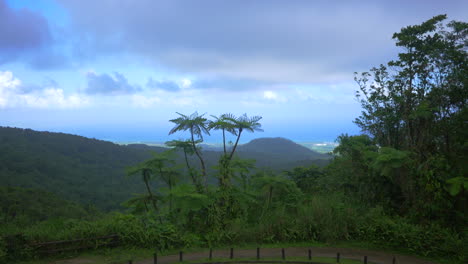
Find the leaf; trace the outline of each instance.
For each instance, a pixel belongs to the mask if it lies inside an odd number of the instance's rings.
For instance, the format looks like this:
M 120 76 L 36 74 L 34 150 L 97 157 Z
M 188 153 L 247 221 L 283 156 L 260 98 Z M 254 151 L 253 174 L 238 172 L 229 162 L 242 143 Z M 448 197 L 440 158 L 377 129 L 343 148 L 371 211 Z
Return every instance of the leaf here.
M 448 185 L 446 188 L 450 194 L 450 195 L 455 196 L 462 192 L 463 190 L 467 190 L 468 188 L 468 179 L 467 177 L 459 176 L 460 177 L 455 177 L 447 180 L 446 182 Z

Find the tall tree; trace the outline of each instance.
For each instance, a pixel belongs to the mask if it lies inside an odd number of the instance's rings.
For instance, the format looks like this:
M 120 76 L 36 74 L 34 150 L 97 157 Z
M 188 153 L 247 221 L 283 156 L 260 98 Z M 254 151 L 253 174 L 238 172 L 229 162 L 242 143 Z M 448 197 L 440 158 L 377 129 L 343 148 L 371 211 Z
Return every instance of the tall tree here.
M 148 194 L 148 198 L 147 200 L 151 201 L 154 210 L 157 211 L 158 209 L 156 201 L 157 201 L 156 197 L 155 196 L 152 192 L 151 190 L 150 183 L 149 183 L 152 177 L 154 169 L 149 163 L 145 162 L 138 164 L 135 166 L 127 168 L 127 175 L 132 176 L 130 175 L 134 175 L 141 174 L 142 178 L 143 181 L 146 187 Z
M 467 159 L 466 139 L 468 135 L 468 110 L 466 106 L 468 102 L 468 40 L 468 23 L 453 21 L 444 25 L 445 15 L 438 15 L 418 25 L 406 27 L 393 35 L 397 46 L 402 48 L 403 52 L 399 53 L 398 59 L 364 73 L 356 77 L 360 89 L 357 94 L 363 108 L 362 115 L 354 121 L 363 131 L 373 136 L 380 147 L 387 147 L 379 150 L 381 158 L 380 162 L 375 164 L 374 168 L 393 168 L 394 164 L 402 164 L 401 157 L 405 156 L 413 158 L 417 166 L 402 167 L 398 174 L 407 176 L 406 182 L 414 186 L 411 190 L 418 198 L 408 202 L 426 218 L 436 217 L 434 211 L 451 218 L 454 211 L 450 209 L 453 205 L 445 187 L 448 180 L 468 173 L 466 165 Z M 384 159 L 391 159 L 394 163 L 384 162 Z
M 231 162 L 234 156 L 241 135 L 244 130 L 251 132 L 259 131 L 263 131 L 259 122 L 263 117 L 257 116 L 249 117 L 245 114 L 237 118 L 231 114 L 222 115 L 213 122 L 212 122 L 210 127 L 221 129 L 223 130 L 224 155 L 221 156 L 218 167 L 219 171 L 219 178 L 218 178 L 220 187 L 225 187 L 229 186 L 232 176 L 232 169 Z M 225 144 L 225 135 L 224 131 L 227 131 L 237 136 L 234 146 L 228 156 Z
M 222 130 L 223 139 L 223 143 L 224 155 L 228 154 L 227 153 L 226 146 L 226 141 L 225 132 L 228 132 L 232 134 L 237 136 L 237 134 L 235 124 L 232 120 L 235 120 L 235 116 L 229 113 L 226 114 L 223 114 L 218 117 L 217 117 L 213 115 L 211 116 L 215 119 L 213 121 L 209 121 L 209 129 Z
M 157 201 L 159 198 L 151 191 L 150 181 L 157 178 L 166 184 L 170 190 L 173 188 L 176 182 L 178 174 L 177 170 L 173 166 L 175 163 L 172 150 L 168 150 L 161 153 L 152 153 L 152 158 L 149 159 L 135 166 L 127 168 L 127 174 L 130 175 L 141 174 L 146 187 L 148 193 L 148 197 L 144 199 L 136 199 L 136 201 L 151 201 L 154 208 L 156 212 L 158 210 Z M 170 211 L 172 208 L 172 197 L 169 197 L 169 203 Z
M 237 136 L 236 141 L 232 150 L 229 156 L 229 161 L 231 161 L 233 157 L 239 142 L 239 140 L 241 136 L 243 131 L 253 132 L 257 131 L 259 132 L 263 132 L 263 129 L 261 129 L 261 124 L 258 122 L 263 118 L 260 116 L 255 116 L 249 117 L 245 114 L 237 118 L 231 118 L 233 117 L 226 118 L 233 123 L 234 123 Z
M 239 181 L 240 184 L 244 192 L 246 192 L 248 187 L 250 184 L 249 180 L 250 180 L 249 174 L 250 174 L 253 169 L 255 169 L 255 162 L 257 162 L 253 159 L 246 159 L 234 158 L 231 165 L 232 167 L 232 173 L 234 178 Z
M 191 140 L 173 140 L 165 143 L 168 146 L 173 147 L 173 148 L 182 150 L 184 154 L 184 159 L 187 170 L 191 178 L 193 184 L 199 192 L 203 192 L 203 187 L 197 174 L 195 170 L 192 168 L 188 159 L 188 155 L 192 155 L 195 153 Z M 201 142 L 202 141 L 198 140 L 194 143 L 197 144 Z
M 205 162 L 200 151 L 197 146 L 197 142 L 203 142 L 203 134 L 210 135 L 208 125 L 208 120 L 203 116 L 205 115 L 200 115 L 196 112 L 195 112 L 189 116 L 176 112 L 180 117 L 169 121 L 176 125 L 170 130 L 169 135 L 179 131 L 189 131 L 191 136 L 190 140 L 191 140 L 193 150 L 200 162 L 202 171 L 202 176 L 204 177 L 205 187 L 207 184 L 207 180 L 206 167 Z M 197 137 L 197 139 L 194 138 Z

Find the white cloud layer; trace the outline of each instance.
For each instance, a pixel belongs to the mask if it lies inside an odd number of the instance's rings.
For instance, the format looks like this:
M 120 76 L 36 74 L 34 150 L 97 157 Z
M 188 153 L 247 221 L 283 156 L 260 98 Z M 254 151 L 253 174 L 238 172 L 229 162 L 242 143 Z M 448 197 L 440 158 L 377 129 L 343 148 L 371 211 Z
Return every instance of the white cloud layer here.
M 134 106 L 142 108 L 149 108 L 161 102 L 161 99 L 158 97 L 154 96 L 150 97 L 142 95 L 137 94 L 132 96 L 132 102 Z
M 42 108 L 77 108 L 88 104 L 89 100 L 88 98 L 78 94 L 65 95 L 64 90 L 56 87 L 46 87 L 43 89 L 39 89 L 26 92 L 22 89 L 21 90 L 22 82 L 18 78 L 14 77 L 13 73 L 9 71 L 0 71 L 0 108 L 14 108 L 19 107 Z

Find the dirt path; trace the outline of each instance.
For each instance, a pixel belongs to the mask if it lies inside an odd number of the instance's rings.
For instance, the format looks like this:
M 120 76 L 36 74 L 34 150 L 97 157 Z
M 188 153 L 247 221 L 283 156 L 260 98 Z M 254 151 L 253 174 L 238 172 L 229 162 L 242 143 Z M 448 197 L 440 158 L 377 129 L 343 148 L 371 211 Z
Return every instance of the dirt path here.
M 386 264 L 392 264 L 392 260 L 395 255 L 397 264 L 434 264 L 436 263 L 420 259 L 414 257 L 397 255 L 383 252 L 358 249 L 342 248 L 312 247 L 312 256 L 321 257 L 336 257 L 336 253 L 339 252 L 342 258 L 359 260 L 363 260 L 364 256 L 368 256 L 369 263 Z M 291 257 L 308 256 L 308 248 L 286 248 L 285 250 L 286 260 L 289 256 Z M 188 253 L 183 255 L 183 261 L 190 261 L 204 259 L 208 258 L 209 252 L 205 250 L 204 252 Z M 265 248 L 260 251 L 261 258 L 274 257 L 281 258 L 281 248 Z M 234 258 L 256 257 L 256 249 L 250 249 L 248 250 L 234 250 Z M 162 264 L 166 264 L 178 262 L 179 259 L 179 255 L 170 255 L 168 256 L 162 256 L 158 257 L 158 263 Z M 213 250 L 213 258 L 229 258 L 230 254 L 230 249 L 224 250 Z M 133 262 L 135 264 L 153 264 L 153 259 L 148 259 L 148 260 Z

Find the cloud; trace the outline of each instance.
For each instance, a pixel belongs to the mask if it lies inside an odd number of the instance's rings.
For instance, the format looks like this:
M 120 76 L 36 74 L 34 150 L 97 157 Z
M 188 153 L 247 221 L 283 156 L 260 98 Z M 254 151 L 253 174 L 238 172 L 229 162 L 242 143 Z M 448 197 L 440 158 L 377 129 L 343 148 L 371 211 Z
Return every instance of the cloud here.
M 183 90 L 213 90 L 220 91 L 239 92 L 243 92 L 253 90 L 259 90 L 264 89 L 265 86 L 271 86 L 275 84 L 271 82 L 263 82 L 252 79 L 245 79 L 223 78 L 200 78 L 192 80 L 187 78 L 184 78 L 179 81 L 165 80 L 162 81 L 149 78 L 146 87 L 153 89 L 161 90 L 169 92 L 179 92 Z
M 149 108 L 161 102 L 161 100 L 159 97 L 153 96 L 147 97 L 149 96 L 139 95 L 133 95 L 132 97 L 132 101 L 133 105 L 138 107 L 145 108 Z
M 86 76 L 87 76 L 87 87 L 84 91 L 88 94 L 99 95 L 115 95 L 130 94 L 135 93 L 142 90 L 138 85 L 130 85 L 124 75 L 117 72 L 115 72 L 113 76 L 106 74 L 102 74 L 100 75 L 92 72 L 88 72 Z
M 47 20 L 42 16 L 27 9 L 13 9 L 8 6 L 5 0 L 0 0 L 0 65 L 13 60 L 22 55 L 30 55 L 30 53 L 44 48 L 51 43 L 52 37 Z
M 272 85 L 272 82 L 266 82 L 260 81 L 253 79 L 231 78 L 201 78 L 194 81 L 191 85 L 194 89 L 205 90 L 214 90 L 223 91 L 240 92 L 252 90 L 257 90 L 261 89 L 265 86 Z
M 404 26 L 421 22 L 440 13 L 454 14 L 452 19 L 466 16 L 468 5 L 467 1 L 415 1 L 405 2 L 402 10 L 403 0 L 392 1 L 228 1 L 205 0 L 202 5 L 196 1 L 168 0 L 155 1 L 149 0 L 121 0 L 117 6 L 111 1 L 67 0 L 62 3 L 70 14 L 77 34 L 90 41 L 91 54 L 98 56 L 112 54 L 132 54 L 137 61 L 169 68 L 184 73 L 191 73 L 218 78 L 247 79 L 278 82 L 332 82 L 352 79 L 352 72 L 366 70 L 395 56 L 397 51 L 391 38 L 392 34 Z M 107 19 L 101 19 L 104 11 Z
M 287 97 L 279 94 L 278 93 L 273 91 L 268 90 L 263 92 L 263 99 L 265 99 L 268 101 L 283 103 L 288 101 Z
M 146 86 L 151 89 L 159 89 L 171 92 L 176 92 L 182 90 L 181 85 L 180 86 L 177 82 L 171 81 L 160 81 L 154 80 L 151 78 L 150 77 L 146 85 Z M 183 85 L 185 84 L 183 83 L 181 84 Z
M 344 82 L 346 83 L 341 83 L 325 85 L 326 84 L 316 85 L 311 85 L 293 86 L 290 94 L 294 97 L 294 100 L 299 101 L 309 102 L 318 105 L 343 104 L 353 104 L 357 103 L 355 96 L 355 92 L 358 88 L 355 83 L 349 82 Z
M 72 65 L 68 56 L 60 52 L 55 50 L 51 45 L 49 47 L 38 50 L 33 54 L 30 55 L 26 60 L 29 65 L 34 69 L 38 70 L 59 69 L 70 68 Z
M 88 104 L 89 100 L 87 98 L 77 94 L 73 94 L 66 96 L 63 89 L 50 86 L 24 86 L 18 78 L 14 77 L 12 72 L 8 71 L 0 71 L 0 108 L 14 108 L 18 107 L 41 108 L 77 108 Z M 33 87 L 33 89 L 29 89 L 24 87 Z M 56 84 L 52 79 L 51 84 Z
M 264 91 L 263 96 L 266 99 L 271 100 L 275 100 L 279 97 L 278 96 L 275 92 L 271 91 Z
M 192 81 L 190 79 L 184 78 L 183 80 L 182 78 L 181 86 L 184 88 L 190 88 L 192 85 Z

